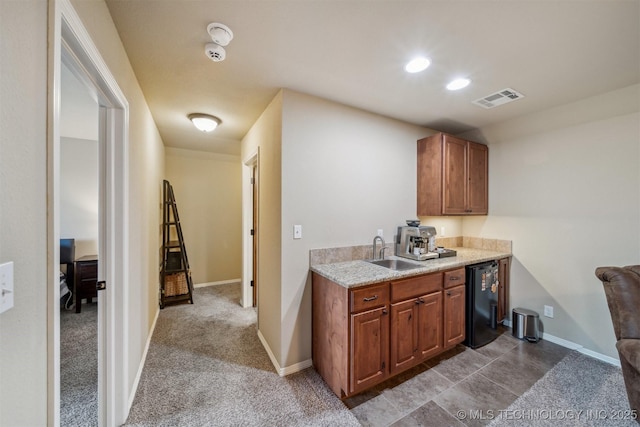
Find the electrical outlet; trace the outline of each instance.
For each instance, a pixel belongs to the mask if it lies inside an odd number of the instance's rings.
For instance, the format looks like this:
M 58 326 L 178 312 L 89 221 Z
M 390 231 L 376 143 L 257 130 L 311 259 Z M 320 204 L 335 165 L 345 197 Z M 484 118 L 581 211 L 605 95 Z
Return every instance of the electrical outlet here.
M 553 312 L 554 310 L 553 306 L 544 305 L 544 316 L 551 318 L 555 317 Z
M 445 235 L 445 227 L 443 226 L 441 226 L 441 230 L 440 237 L 444 237 Z
M 378 229 L 377 232 L 377 236 L 384 237 L 383 235 L 384 233 L 383 229 Z
M 302 237 L 302 225 L 294 225 L 294 229 L 293 238 L 296 239 L 301 239 Z

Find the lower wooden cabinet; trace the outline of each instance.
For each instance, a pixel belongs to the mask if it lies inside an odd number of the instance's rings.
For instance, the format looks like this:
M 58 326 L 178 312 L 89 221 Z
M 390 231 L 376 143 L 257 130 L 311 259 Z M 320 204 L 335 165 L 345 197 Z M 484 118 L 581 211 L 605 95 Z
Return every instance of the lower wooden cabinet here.
M 389 329 L 388 310 L 385 306 L 373 310 L 351 315 L 351 334 L 350 359 L 351 363 L 350 370 L 350 392 L 356 393 L 378 383 L 387 377 L 389 372 L 388 364 L 389 344 Z
M 395 374 L 407 369 L 440 352 L 442 348 L 443 327 L 442 322 L 442 290 L 391 305 L 391 328 L 390 373 Z
M 465 285 L 459 285 L 445 290 L 444 301 L 444 348 L 448 349 L 465 340 Z
M 465 321 L 464 316 L 464 273 L 461 282 L 451 281 L 454 287 L 445 288 L 443 277 L 447 277 L 447 273 L 438 272 L 401 280 L 361 287 L 349 290 L 316 273 L 312 274 L 313 361 L 315 368 L 336 395 L 342 398 L 361 392 L 427 359 L 464 340 Z

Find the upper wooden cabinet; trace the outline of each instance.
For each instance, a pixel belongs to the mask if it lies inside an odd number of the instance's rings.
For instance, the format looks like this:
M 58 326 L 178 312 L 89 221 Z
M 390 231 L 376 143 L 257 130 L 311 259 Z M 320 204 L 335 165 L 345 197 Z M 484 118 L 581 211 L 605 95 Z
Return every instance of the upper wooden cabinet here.
M 464 140 L 442 133 L 438 133 L 429 137 L 419 140 L 417 146 L 417 216 L 460 215 L 486 215 L 488 211 L 488 146 L 481 144 Z

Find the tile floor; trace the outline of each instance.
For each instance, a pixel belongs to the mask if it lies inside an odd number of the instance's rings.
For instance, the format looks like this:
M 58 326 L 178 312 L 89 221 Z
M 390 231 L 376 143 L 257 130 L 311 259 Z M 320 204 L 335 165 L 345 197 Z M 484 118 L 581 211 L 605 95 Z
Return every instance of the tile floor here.
M 460 345 L 401 374 L 371 389 L 344 401 L 363 426 L 456 426 L 489 424 L 490 419 L 472 419 L 455 415 L 462 411 L 468 415 L 472 411 L 498 411 L 506 408 L 570 352 L 568 349 L 544 340 L 537 343 L 530 343 L 514 338 L 506 327 L 502 334 L 493 342 L 476 350 Z

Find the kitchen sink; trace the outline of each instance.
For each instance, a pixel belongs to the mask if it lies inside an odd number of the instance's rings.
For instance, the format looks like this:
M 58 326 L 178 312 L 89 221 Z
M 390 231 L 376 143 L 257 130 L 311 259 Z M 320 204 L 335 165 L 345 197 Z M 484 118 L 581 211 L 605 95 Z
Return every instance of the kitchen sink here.
M 367 262 L 387 268 L 393 270 L 400 271 L 413 269 L 417 268 L 421 268 L 421 265 L 416 264 L 409 262 L 401 260 L 393 259 L 384 259 L 380 260 L 367 260 Z

